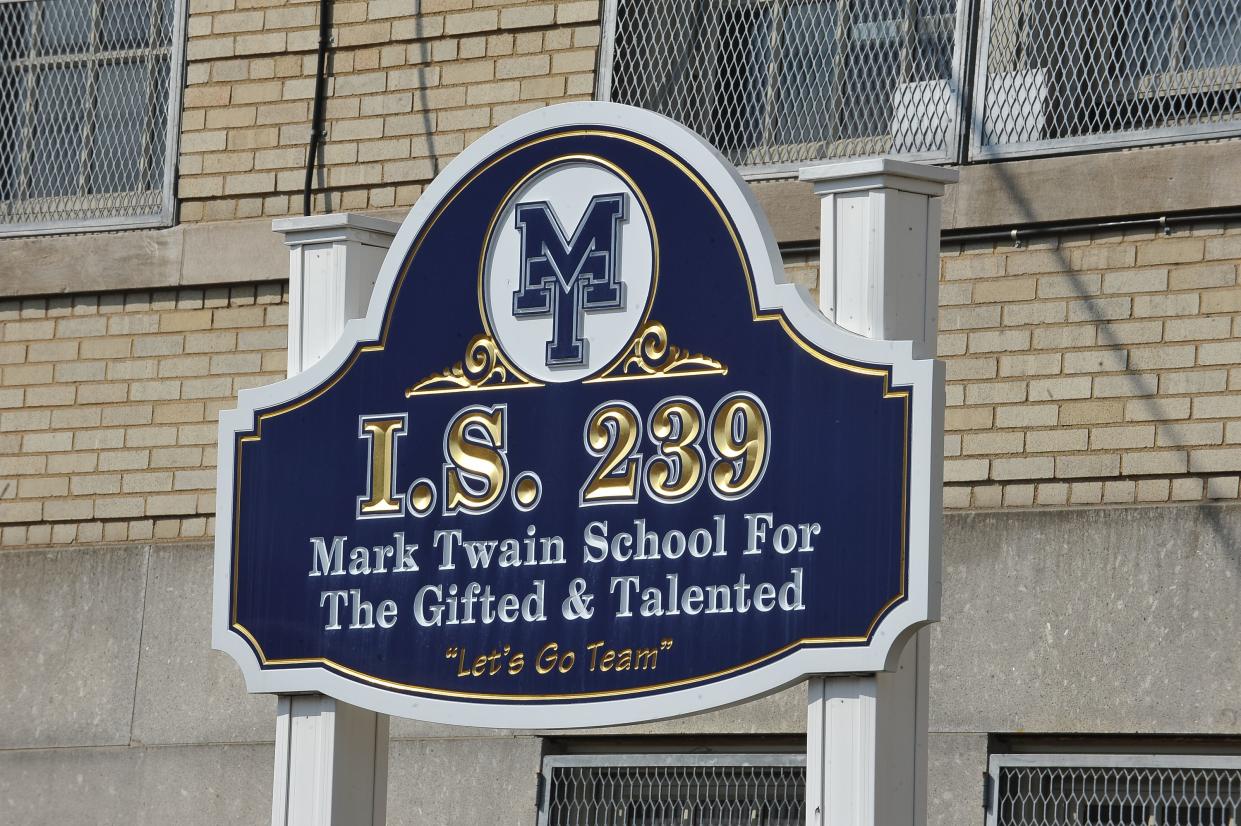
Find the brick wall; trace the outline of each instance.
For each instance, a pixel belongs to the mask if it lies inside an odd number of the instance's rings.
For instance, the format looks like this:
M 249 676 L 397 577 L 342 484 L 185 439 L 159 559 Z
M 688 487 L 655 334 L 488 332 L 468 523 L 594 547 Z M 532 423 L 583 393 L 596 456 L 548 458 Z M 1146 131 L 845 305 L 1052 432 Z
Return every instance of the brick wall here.
M 1143 233 L 1066 237 L 1014 249 L 1009 243 L 946 250 L 942 259 L 940 351 L 947 363 L 945 503 L 948 508 L 1060 506 L 1236 499 L 1241 471 L 1241 287 L 1237 283 L 1241 228 L 1203 227 L 1166 237 Z M 240 390 L 284 376 L 287 298 L 276 284 L 229 288 L 120 293 L 0 302 L 0 545 L 14 545 L 200 537 L 212 533 L 216 420 Z M 789 279 L 811 288 L 818 279 L 814 257 L 798 256 L 786 261 Z
M 510 0 L 371 0 L 367 2 L 335 2 L 324 167 L 316 185 L 326 184 L 332 194 L 317 196 L 316 211 L 345 211 L 410 206 L 443 165 L 476 137 L 515 115 L 554 102 L 592 98 L 599 31 L 599 0 L 532 1 Z M 318 30 L 316 0 L 189 0 L 187 75 L 181 141 L 179 192 L 182 221 L 217 220 L 300 213 L 313 96 Z
M 287 296 L 278 283 L 217 289 L 118 293 L 0 302 L 0 546 L 203 537 L 213 532 L 216 429 L 219 409 L 234 406 L 237 391 L 282 378 L 286 363 Z
M 1237 284 L 1237 265 L 1241 255 L 1241 229 L 1204 226 L 1167 236 L 1145 232 L 1069 236 L 1015 248 L 1009 243 L 947 250 L 942 262 L 939 352 L 947 361 L 945 503 L 947 507 L 1114 504 L 1237 498 L 1241 458 L 1241 291 Z

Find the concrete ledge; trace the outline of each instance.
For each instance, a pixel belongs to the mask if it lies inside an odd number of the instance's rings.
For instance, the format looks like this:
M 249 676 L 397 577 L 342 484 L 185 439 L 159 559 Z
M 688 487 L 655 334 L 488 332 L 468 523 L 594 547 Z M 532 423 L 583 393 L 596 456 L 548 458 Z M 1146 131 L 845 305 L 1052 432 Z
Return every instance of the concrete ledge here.
M 28 826 L 59 826 L 63 824 L 176 824 L 180 826 L 216 826 L 220 824 L 259 824 L 270 823 L 273 747 L 258 745 L 210 746 L 171 748 L 58 749 L 35 751 L 0 751 L 0 823 Z
M 960 183 L 946 188 L 943 216 L 945 230 L 1024 227 L 1032 224 L 1114 219 L 1126 216 L 1223 209 L 1241 206 L 1241 139 L 970 165 L 960 168 Z M 188 224 L 162 230 L 20 238 L 0 241 L 0 298 L 119 290 L 165 288 L 287 279 L 288 255 L 267 217 L 240 221 Z M 795 180 L 759 181 L 751 184 L 780 244 L 811 243 L 819 239 L 819 204 L 810 184 Z M 367 213 L 375 217 L 400 221 L 407 212 L 406 208 Z

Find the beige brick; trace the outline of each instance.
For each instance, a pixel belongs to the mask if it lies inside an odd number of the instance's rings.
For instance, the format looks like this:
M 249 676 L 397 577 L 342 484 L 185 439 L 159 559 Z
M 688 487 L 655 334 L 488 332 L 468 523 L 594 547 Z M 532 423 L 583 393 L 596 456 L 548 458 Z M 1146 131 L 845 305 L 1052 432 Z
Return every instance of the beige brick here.
M 1069 302 L 1067 315 L 1069 322 L 1086 321 L 1097 321 L 1129 318 L 1131 313 L 1131 302 L 1141 301 L 1144 297 L 1140 296 L 1134 299 L 1126 297 L 1091 299 Z
M 1114 455 L 1087 455 L 1079 455 L 1057 456 L 1054 460 L 1056 478 L 1071 478 L 1117 476 L 1120 472 L 1121 457 Z
M 992 408 L 969 408 L 967 409 L 952 409 L 945 411 L 945 430 L 968 430 L 989 429 L 992 424 Z
M 555 21 L 555 6 L 551 4 L 542 4 L 507 8 L 500 10 L 499 24 L 501 28 L 510 29 L 549 26 Z
M 1060 373 L 1061 367 L 1061 354 L 1034 354 L 1032 355 L 1007 355 L 999 358 L 999 375 L 1005 377 L 1016 377 L 1050 375 L 1056 375 Z
M 1089 376 L 1076 377 L 1032 380 L 1029 384 L 1029 400 L 1036 401 L 1090 398 L 1091 380 Z
M 45 502 L 43 508 L 43 519 L 51 521 L 91 519 L 94 513 L 93 501 L 86 499 L 72 499 L 60 498 Z
M 282 32 L 272 32 L 270 33 L 241 35 L 235 38 L 234 54 L 239 56 L 261 54 L 276 54 L 286 51 L 286 34 Z
M 970 492 L 970 488 L 962 486 L 950 486 L 943 489 L 943 506 L 947 509 L 960 509 L 969 507 L 971 499 Z
M 1044 301 L 1003 306 L 1003 325 L 1007 326 L 1061 323 L 1067 319 L 1067 302 L 1049 302 Z
M 1032 344 L 1037 349 L 1059 349 L 1094 346 L 1096 339 L 1096 328 L 1092 325 L 1081 324 L 1058 327 L 1036 328 L 1033 332 Z
M 1070 486 L 1064 483 L 1042 483 L 1037 486 L 1036 502 L 1040 505 L 1065 505 L 1068 501 Z
M 1145 479 L 1137 481 L 1136 487 L 1136 502 L 1163 502 L 1168 501 L 1170 494 L 1170 481 L 1166 479 Z
M 1224 477 L 1214 477 L 1206 480 L 1206 499 L 1237 499 L 1239 485 L 1241 481 L 1241 477 L 1235 476 L 1228 476 Z
M 1061 405 L 1059 411 L 1059 424 L 1064 425 L 1079 425 L 1118 422 L 1124 421 L 1125 403 L 1121 401 L 1106 400 L 1108 401 L 1093 401 L 1067 402 Z
M 1216 449 L 1202 449 L 1190 451 L 1189 460 L 1189 471 L 1195 473 L 1215 473 L 1236 471 L 1241 470 L 1241 448 L 1220 448 Z
M 1000 256 L 988 256 L 976 255 L 946 258 L 941 261 L 941 271 L 944 277 L 949 280 L 962 279 L 995 278 L 1003 275 L 1004 259 Z
M 202 449 L 198 447 L 161 447 L 150 450 L 149 467 L 176 468 L 196 468 L 202 464 Z
M 962 454 L 967 455 L 1004 454 L 1019 453 L 1023 451 L 1024 443 L 1024 434 L 1019 432 L 993 432 L 990 433 L 966 434 L 962 440 Z
M 153 412 L 153 422 L 158 424 L 171 423 L 198 422 L 204 421 L 204 403 L 191 401 L 189 402 L 173 402 L 163 403 L 155 406 Z
M 1103 245 L 1096 242 L 1087 246 L 1076 248 L 1070 251 L 1070 261 L 1074 270 L 1116 269 L 1133 267 L 1136 263 L 1136 247 L 1132 245 Z
M 1135 348 L 1130 350 L 1128 362 L 1129 369 L 1138 370 L 1180 368 L 1195 366 L 1195 348 L 1191 346 L 1161 346 L 1157 347 Z
M 6 386 L 14 386 L 50 383 L 53 379 L 53 366 L 49 364 L 39 365 L 11 365 L 3 368 L 1 383 Z
M 446 15 L 444 21 L 444 32 L 449 35 L 489 31 L 495 30 L 499 25 L 499 13 L 495 10 L 482 10 L 476 11 Z
M 598 19 L 600 3 L 595 0 L 575 0 L 571 2 L 561 2 L 557 8 L 556 22 L 561 24 L 593 21 Z
M 989 331 L 973 332 L 969 334 L 969 352 L 974 353 L 1017 351 L 1028 350 L 1030 346 L 1031 336 L 1030 332 L 1025 330 L 1003 330 L 999 331 Z
M 1040 298 L 1080 298 L 1100 294 L 1102 276 L 1098 273 L 1073 273 L 1066 275 L 1045 276 L 1038 279 L 1037 293 Z
M 82 385 L 77 388 L 76 401 L 80 404 L 96 404 L 122 402 L 128 399 L 128 384 L 119 383 Z
M 1182 290 L 1232 286 L 1236 284 L 1236 265 L 1231 263 L 1208 263 L 1194 266 L 1174 268 L 1171 272 L 1169 283 L 1169 290 Z
M 1203 495 L 1203 480 L 1195 478 L 1177 479 L 1172 480 L 1171 491 L 1171 499 L 1174 501 L 1196 501 L 1201 499 Z
M 1014 485 L 1010 484 L 1004 486 L 1003 505 L 1007 507 L 1029 507 L 1033 505 L 1035 492 L 1035 485 L 1031 484 L 1020 484 Z
M 149 450 L 120 450 L 104 452 L 99 455 L 99 471 L 120 471 L 147 468 L 149 463 Z
M 1103 275 L 1103 293 L 1130 293 L 1163 291 L 1168 288 L 1169 274 L 1167 269 L 1147 269 L 1109 272 Z
M 1241 340 L 1215 343 L 1203 344 L 1198 347 L 1198 363 L 1203 365 L 1234 364 L 1241 364 Z
M 1103 500 L 1103 482 L 1074 482 L 1070 487 L 1069 502 L 1073 505 L 1099 505 Z
M 1125 454 L 1123 458 L 1123 472 L 1127 475 L 1172 475 L 1186 473 L 1188 459 L 1186 451 L 1180 450 L 1172 451 L 1149 451 Z
M 1021 404 L 1023 405 L 1003 406 L 995 408 L 995 427 L 1002 428 L 1049 427 L 1057 424 L 1058 406 L 1053 404 L 1047 405 Z
M 1002 504 L 1002 498 L 1003 486 L 998 484 L 991 485 L 982 485 L 978 486 L 973 489 L 973 506 L 976 508 L 999 508 Z
M 571 51 L 557 51 L 552 54 L 551 71 L 557 74 L 566 74 L 589 71 L 595 68 L 596 51 L 591 48 Z
M 997 306 L 983 306 L 979 307 L 957 307 L 941 308 L 939 312 L 939 329 L 944 331 L 996 327 L 1000 326 L 1001 308 Z
M 1130 421 L 1167 421 L 1188 418 L 1190 410 L 1190 400 L 1186 398 L 1146 398 L 1127 402 L 1125 408 L 1125 420 Z
M 495 64 L 495 77 L 503 79 L 546 75 L 551 70 L 551 58 L 547 55 L 527 55 L 522 56 L 498 59 Z
M 1103 490 L 1102 502 L 1106 504 L 1134 503 L 1136 496 L 1136 482 L 1127 480 L 1105 482 Z
M 145 513 L 149 516 L 156 516 L 180 514 L 194 514 L 197 510 L 197 499 L 194 495 L 176 494 L 172 495 L 161 495 L 148 497 L 146 501 Z
M 967 379 L 984 379 L 995 378 L 997 374 L 997 359 L 993 358 L 956 358 L 948 360 L 945 366 L 946 377 L 948 381 Z
M 1234 313 L 1241 312 L 1241 290 L 1237 289 L 1210 291 L 1200 294 L 1200 312 L 1204 314 L 1215 313 Z
M 1197 314 L 1199 310 L 1199 298 L 1197 294 L 1188 293 L 1184 294 L 1154 295 L 1137 296 L 1133 300 L 1133 315 L 1138 318 L 1145 317 L 1189 315 Z
M 1223 370 L 1200 370 L 1192 372 L 1165 373 L 1160 376 L 1160 392 L 1168 395 L 1209 393 L 1224 391 L 1227 387 L 1228 373 Z
M 124 498 L 113 498 L 99 499 L 95 501 L 95 517 L 102 519 L 114 519 L 141 516 L 145 509 L 145 502 L 143 498 L 137 497 L 128 497 Z
M 57 321 L 56 336 L 63 338 L 76 338 L 106 335 L 107 318 L 99 316 L 84 316 L 82 317 L 65 318 Z
M 1157 426 L 1157 437 L 1156 444 L 1161 447 L 1174 447 L 1222 444 L 1223 438 L 1223 424 L 1216 422 L 1204 423 L 1180 423 L 1161 425 Z
M 1131 426 L 1095 428 L 1090 431 L 1090 448 L 1094 450 L 1110 450 L 1144 448 L 1154 446 L 1155 429 L 1153 425 Z
M 1099 344 L 1110 345 L 1157 342 L 1163 339 L 1163 321 L 1113 321 L 1099 324 L 1097 338 Z
M 1137 247 L 1137 262 L 1139 266 L 1150 265 L 1180 263 L 1199 261 L 1203 260 L 1205 245 L 1202 238 L 1184 238 L 1162 239 Z
M 991 463 L 991 478 L 997 480 L 1024 479 L 1038 479 L 1051 477 L 1055 468 L 1055 460 L 1051 457 L 1024 457 L 1019 458 L 994 459 Z
M 172 472 L 125 473 L 122 477 L 122 493 L 137 493 L 166 492 L 171 490 L 173 477 Z
M 1026 433 L 1025 450 L 1031 453 L 1046 453 L 1080 451 L 1088 449 L 1089 431 L 1082 429 L 1068 429 L 1060 428 L 1052 430 L 1033 431 Z
M 1027 391 L 1026 382 L 993 382 L 991 383 L 978 383 L 967 385 L 966 390 L 966 404 L 972 405 L 989 404 L 1004 404 L 1025 401 Z
M 969 460 L 945 460 L 944 465 L 944 482 L 980 481 L 988 478 L 990 461 L 983 459 L 971 459 Z
M 1097 376 L 1093 381 L 1092 396 L 1096 398 L 1107 398 L 1145 396 L 1151 396 L 1157 394 L 1159 376 L 1155 374 L 1145 374 L 1129 372 L 1119 376 Z
M 1128 352 L 1124 350 L 1097 350 L 1093 351 L 1065 353 L 1063 360 L 1064 373 L 1069 374 L 1099 372 L 1115 372 L 1125 370 L 1127 365 L 1128 357 Z

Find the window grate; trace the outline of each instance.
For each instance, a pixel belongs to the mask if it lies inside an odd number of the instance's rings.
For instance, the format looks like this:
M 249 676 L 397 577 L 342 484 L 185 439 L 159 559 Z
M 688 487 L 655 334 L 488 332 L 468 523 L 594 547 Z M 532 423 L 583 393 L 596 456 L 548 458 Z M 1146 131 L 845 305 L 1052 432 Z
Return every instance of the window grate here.
M 807 161 L 889 154 L 911 159 L 946 162 L 955 159 L 958 125 L 962 18 L 956 0 L 612 0 L 605 19 L 607 28 L 600 96 L 663 113 L 699 132 L 738 165 L 755 174 L 793 170 Z
M 1237 826 L 1241 802 L 1241 758 L 1158 755 L 995 755 L 991 761 L 994 795 L 987 826 Z
M 539 826 L 801 826 L 804 822 L 805 774 L 804 755 L 598 755 L 545 758 L 543 771 L 547 780 L 540 811 Z
M 1073 151 L 1117 145 L 1146 144 L 1241 133 L 1241 0 L 1116 0 L 1112 2 L 1073 2 L 1069 0 L 984 0 L 973 134 L 973 156 L 979 159 Z
M 180 98 L 181 0 L 10 0 L 0 3 L 0 235 L 170 223 L 174 135 Z

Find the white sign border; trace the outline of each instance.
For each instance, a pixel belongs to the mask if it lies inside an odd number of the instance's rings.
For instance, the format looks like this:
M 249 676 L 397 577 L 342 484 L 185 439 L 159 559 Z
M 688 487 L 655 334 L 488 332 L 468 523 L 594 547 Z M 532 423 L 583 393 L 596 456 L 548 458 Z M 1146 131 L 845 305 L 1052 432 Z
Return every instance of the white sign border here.
M 579 102 L 551 106 L 519 116 L 478 139 L 453 160 L 428 187 L 406 217 L 385 258 L 365 317 L 348 322 L 339 340 L 324 357 L 303 372 L 279 383 L 240 391 L 237 409 L 221 411 L 219 430 L 212 645 L 238 662 L 250 693 L 294 694 L 316 692 L 377 712 L 430 722 L 492 728 L 545 730 L 609 726 L 677 717 L 750 701 L 816 674 L 874 673 L 894 667 L 904 643 L 920 627 L 939 618 L 942 467 L 943 367 L 936 359 L 914 359 L 911 343 L 871 340 L 841 329 L 822 316 L 804 288 L 786 282 L 780 253 L 759 203 L 732 165 L 700 137 L 674 121 L 648 111 L 613 103 Z M 566 127 L 609 127 L 643 135 L 679 156 L 714 192 L 733 222 L 751 262 L 758 311 L 781 311 L 802 336 L 824 350 L 850 360 L 892 367 L 892 385 L 912 387 L 907 598 L 883 617 L 866 646 L 842 648 L 803 648 L 739 675 L 696 686 L 650 695 L 594 700 L 487 703 L 408 695 L 347 679 L 320 665 L 263 670 L 250 644 L 230 626 L 233 502 L 236 434 L 253 431 L 257 411 L 290 402 L 324 383 L 351 357 L 357 344 L 378 340 L 390 295 L 412 244 L 443 199 L 478 166 L 510 146 L 544 131 Z

